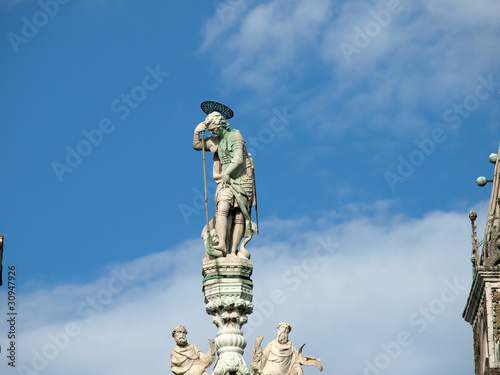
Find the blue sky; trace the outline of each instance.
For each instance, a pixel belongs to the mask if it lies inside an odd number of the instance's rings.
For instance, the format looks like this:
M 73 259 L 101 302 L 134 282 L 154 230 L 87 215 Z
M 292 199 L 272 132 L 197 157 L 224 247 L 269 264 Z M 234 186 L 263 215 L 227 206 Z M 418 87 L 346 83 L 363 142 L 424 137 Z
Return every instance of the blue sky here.
M 191 148 L 193 129 L 205 118 L 199 103 L 210 98 L 231 106 L 236 115 L 229 122 L 244 135 L 255 162 L 261 234 L 248 245 L 254 262 L 255 302 L 265 306 L 274 285 L 286 293 L 286 301 L 272 304 L 272 312 L 251 315 L 247 335 L 250 347 L 259 333 L 271 340 L 278 321 L 291 321 L 291 340 L 307 342 L 307 354 L 323 358 L 326 373 L 362 374 L 387 344 L 406 331 L 412 341 L 381 373 L 471 374 L 473 370 L 472 331 L 461 315 L 468 291 L 455 287 L 456 296 L 445 308 L 424 330 L 416 315 L 453 285 L 470 285 L 468 210 L 477 208 L 482 229 L 490 188 L 478 188 L 474 181 L 480 174 L 490 178 L 494 172 L 487 155 L 498 150 L 500 84 L 498 3 L 492 0 L 384 1 L 227 0 L 218 2 L 2 0 L 0 4 L 0 124 L 0 170 L 2 175 L 0 232 L 5 234 L 4 265 L 17 265 L 19 310 L 19 365 L 32 366 L 33 351 L 43 352 L 52 335 L 74 322 L 80 331 L 38 374 L 134 373 L 164 373 L 170 366 L 167 355 L 173 345 L 169 330 L 181 322 L 189 329 L 188 339 L 207 350 L 206 338 L 217 333 L 204 311 L 200 272 L 203 246 L 199 236 L 204 223 L 202 157 Z M 86 300 L 98 296 L 119 273 L 124 287 L 109 301 L 89 310 Z M 316 247 L 329 241 L 338 245 L 324 261 L 314 256 Z M 2 350 L 0 365 L 8 374 L 23 373 L 8 367 Z M 214 182 L 209 187 L 212 214 Z M 6 335 L 0 335 L 0 345 L 6 346 Z M 0 302 L 7 300 L 3 287 Z

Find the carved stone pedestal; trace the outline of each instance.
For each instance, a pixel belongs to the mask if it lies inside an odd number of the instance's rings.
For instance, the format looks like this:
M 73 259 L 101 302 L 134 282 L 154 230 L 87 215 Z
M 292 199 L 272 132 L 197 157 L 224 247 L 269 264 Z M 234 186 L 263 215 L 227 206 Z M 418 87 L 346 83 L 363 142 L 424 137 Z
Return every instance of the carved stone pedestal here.
M 215 341 L 217 346 L 218 360 L 212 375 L 251 375 L 242 355 L 247 344 L 241 328 L 247 321 L 247 315 L 253 312 L 252 297 L 253 284 L 250 278 L 253 268 L 249 259 L 232 256 L 203 260 L 203 288 L 207 314 L 214 316 L 213 322 L 219 329 Z

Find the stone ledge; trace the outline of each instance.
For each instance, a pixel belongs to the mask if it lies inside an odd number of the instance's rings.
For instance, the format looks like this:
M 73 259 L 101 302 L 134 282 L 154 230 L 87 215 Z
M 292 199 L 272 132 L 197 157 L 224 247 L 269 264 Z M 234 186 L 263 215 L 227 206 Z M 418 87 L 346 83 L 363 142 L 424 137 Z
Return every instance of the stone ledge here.
M 227 298 L 244 299 L 242 300 L 252 301 L 253 293 L 252 294 L 253 284 L 249 281 L 245 280 L 225 279 L 214 279 L 216 280 L 211 280 L 204 284 L 202 290 L 204 294 L 205 298 L 205 303 L 221 297 Z
M 212 260 L 203 259 L 202 275 L 204 276 L 204 281 L 216 278 L 240 278 L 249 280 L 253 270 L 253 265 L 249 259 L 237 257 L 223 257 Z
M 495 282 L 500 279 L 500 269 L 497 267 L 480 267 L 474 276 L 474 278 L 465 308 L 462 315 L 464 319 L 472 325 L 474 321 L 476 315 L 484 292 L 486 282 L 490 283 Z

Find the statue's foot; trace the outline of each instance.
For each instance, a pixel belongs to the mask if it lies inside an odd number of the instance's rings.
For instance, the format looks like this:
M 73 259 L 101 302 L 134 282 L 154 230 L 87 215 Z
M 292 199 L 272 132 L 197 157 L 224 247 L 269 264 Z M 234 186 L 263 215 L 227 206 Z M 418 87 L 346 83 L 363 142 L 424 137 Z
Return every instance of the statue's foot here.
M 240 249 L 242 250 L 238 251 L 237 256 L 241 258 L 250 259 L 250 255 L 249 251 L 245 249 Z

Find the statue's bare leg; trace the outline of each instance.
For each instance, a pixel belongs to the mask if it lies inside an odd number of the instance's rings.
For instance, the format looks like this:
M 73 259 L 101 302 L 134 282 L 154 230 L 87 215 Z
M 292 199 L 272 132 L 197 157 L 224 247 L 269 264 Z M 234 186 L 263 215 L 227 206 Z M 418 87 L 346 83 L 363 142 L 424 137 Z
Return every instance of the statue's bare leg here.
M 229 208 L 229 203 L 225 201 L 219 201 L 217 205 L 216 218 L 216 223 L 215 227 L 218 239 L 219 239 L 219 243 L 213 247 L 217 250 L 220 250 L 227 254 L 226 245 L 225 240 L 226 242 L 227 227 Z
M 237 254 L 237 250 L 240 243 L 243 238 L 245 229 L 245 221 L 244 216 L 240 209 L 238 208 L 234 214 L 233 228 L 232 239 L 232 244 L 231 253 L 235 254 L 236 255 Z

